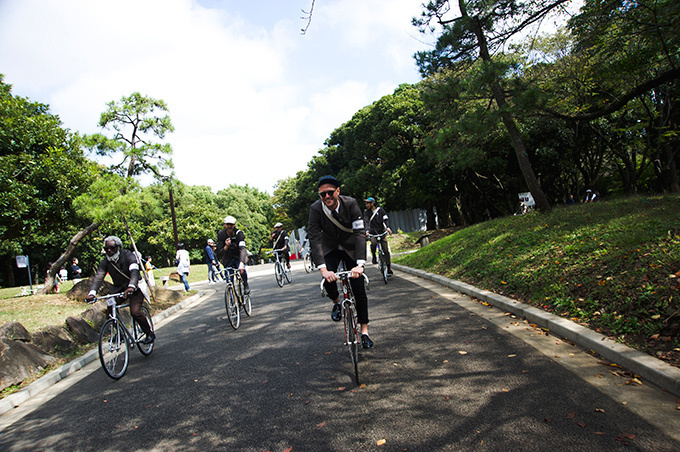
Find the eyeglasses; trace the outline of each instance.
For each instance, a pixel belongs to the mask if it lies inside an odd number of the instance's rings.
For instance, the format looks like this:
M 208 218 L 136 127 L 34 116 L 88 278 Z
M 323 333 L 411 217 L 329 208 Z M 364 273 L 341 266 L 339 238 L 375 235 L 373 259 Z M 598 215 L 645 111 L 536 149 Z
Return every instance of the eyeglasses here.
M 337 189 L 333 189 L 335 190 L 329 190 L 322 192 L 320 192 L 318 193 L 321 198 L 330 197 L 334 194 Z
M 112 251 L 117 249 L 117 246 L 113 245 L 115 246 L 105 246 L 104 249 L 106 251 Z

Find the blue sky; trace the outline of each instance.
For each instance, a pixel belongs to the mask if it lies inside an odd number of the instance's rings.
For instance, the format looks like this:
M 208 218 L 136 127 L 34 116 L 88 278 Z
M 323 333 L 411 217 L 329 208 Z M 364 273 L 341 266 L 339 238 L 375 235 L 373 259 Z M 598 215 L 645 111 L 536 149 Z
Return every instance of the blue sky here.
M 0 0 L 0 72 L 18 95 L 49 104 L 67 128 L 84 133 L 98 132 L 97 122 L 107 103 L 137 91 L 167 101 L 176 131 L 165 140 L 173 146 L 176 178 L 189 185 L 209 185 L 214 191 L 234 184 L 249 185 L 271 193 L 277 180 L 296 175 L 318 151 L 329 134 L 361 108 L 390 93 L 401 83 L 415 83 L 420 79 L 412 54 L 427 48 L 426 39 L 409 22 L 421 12 L 421 0 L 316 0 L 312 23 L 306 35 L 299 33 L 306 23 L 302 18 L 302 10 L 309 10 L 312 0 L 128 0 L 106 1 L 84 0 Z

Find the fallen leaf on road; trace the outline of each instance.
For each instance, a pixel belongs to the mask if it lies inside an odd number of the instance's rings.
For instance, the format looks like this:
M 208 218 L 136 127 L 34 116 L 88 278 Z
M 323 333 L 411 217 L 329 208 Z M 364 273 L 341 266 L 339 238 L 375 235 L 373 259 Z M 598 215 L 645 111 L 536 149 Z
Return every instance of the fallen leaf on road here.
M 553 419 L 548 417 L 543 420 L 548 423 L 552 421 L 552 420 Z
M 288 448 L 283 451 L 284 452 L 290 452 L 294 449 L 291 447 Z
M 578 424 L 580 427 L 585 428 L 586 426 L 585 422 L 581 421 L 579 421 Z
M 465 351 L 464 351 L 459 351 L 457 352 L 461 355 L 465 355 L 469 353 Z
M 325 426 L 326 422 L 327 421 L 324 421 L 322 422 L 318 424 L 317 423 L 317 427 L 321 427 Z
M 638 378 L 634 378 L 632 379 L 627 381 L 626 384 L 627 385 L 632 385 L 641 386 L 642 384 L 642 383 Z
M 443 363 L 448 363 L 448 360 L 444 360 Z
M 595 410 L 596 412 L 605 413 L 605 410 L 600 408 L 596 408 Z
M 517 356 L 516 354 L 512 354 L 508 355 L 509 358 L 513 358 Z
M 366 388 L 366 384 L 364 383 L 359 386 L 360 389 L 364 389 Z
M 339 391 L 343 391 L 347 388 L 345 387 L 339 387 L 338 389 Z
M 385 439 L 381 439 L 379 440 L 378 440 L 376 444 L 379 446 L 385 445 L 386 441 Z
M 575 416 L 575 412 L 571 412 L 567 415 L 567 419 L 573 419 Z

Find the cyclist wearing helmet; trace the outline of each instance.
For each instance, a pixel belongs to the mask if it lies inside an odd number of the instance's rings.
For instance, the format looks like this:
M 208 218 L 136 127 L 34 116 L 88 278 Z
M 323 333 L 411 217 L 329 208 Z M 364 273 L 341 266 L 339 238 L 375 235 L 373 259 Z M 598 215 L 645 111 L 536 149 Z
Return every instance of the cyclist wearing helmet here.
M 250 293 L 245 266 L 248 258 L 244 233 L 235 226 L 236 220 L 233 216 L 228 216 L 224 218 L 224 228 L 217 233 L 217 250 L 220 261 L 225 268 L 229 267 L 238 268 L 241 273 L 245 288 L 246 294 Z

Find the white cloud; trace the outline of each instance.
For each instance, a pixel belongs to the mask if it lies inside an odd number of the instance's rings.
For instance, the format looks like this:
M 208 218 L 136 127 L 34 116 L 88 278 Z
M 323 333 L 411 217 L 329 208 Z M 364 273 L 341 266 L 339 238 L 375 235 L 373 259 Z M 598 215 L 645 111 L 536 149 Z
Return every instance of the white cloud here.
M 419 79 L 411 55 L 423 46 L 412 37 L 417 34 L 409 19 L 420 11 L 412 0 L 325 0 L 317 3 L 311 28 L 303 37 L 299 31 L 305 23 L 290 19 L 300 15 L 294 4 L 291 15 L 263 26 L 256 8 L 244 4 L 224 9 L 204 7 L 191 0 L 120 0 L 116 2 L 95 2 L 88 0 L 5 0 L 0 3 L 0 67 L 15 94 L 48 104 L 69 129 L 92 134 L 106 103 L 136 92 L 167 101 L 176 132 L 167 137 L 173 148 L 177 178 L 188 184 L 223 188 L 231 184 L 247 184 L 270 192 L 275 182 L 303 170 L 331 132 L 361 108 L 394 90 L 398 84 Z M 267 0 L 281 10 L 278 0 Z

